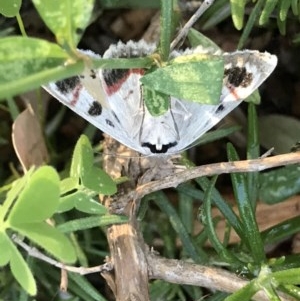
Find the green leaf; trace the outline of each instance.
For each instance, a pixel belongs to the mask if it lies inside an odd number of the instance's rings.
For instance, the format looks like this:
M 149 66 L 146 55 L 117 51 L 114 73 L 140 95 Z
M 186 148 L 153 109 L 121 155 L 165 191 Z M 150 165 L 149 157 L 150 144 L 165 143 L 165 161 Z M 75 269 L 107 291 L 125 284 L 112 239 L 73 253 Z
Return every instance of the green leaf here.
M 83 69 L 83 62 L 80 62 L 64 65 L 68 58 L 68 55 L 57 45 L 40 39 L 20 37 L 8 37 L 6 38 L 2 38 L 0 44 L 0 99 L 11 97 L 19 93 L 36 88 L 45 83 L 52 80 L 58 80 L 72 75 L 81 73 Z
M 55 228 L 49 225 L 45 222 L 39 223 L 22 224 L 14 225 L 12 228 L 28 238 L 34 242 L 61 261 L 68 263 L 74 263 L 76 259 L 75 249 L 68 238 Z
M 158 91 L 165 94 L 173 96 L 180 99 L 188 100 L 204 104 L 218 104 L 219 102 L 223 80 L 224 64 L 222 57 L 218 56 L 196 55 L 186 55 L 174 59 L 173 64 L 167 66 L 156 70 L 143 76 L 140 81 L 148 88 Z
M 279 17 L 281 21 L 285 21 L 287 17 L 288 12 L 290 8 L 292 0 L 281 0 L 280 3 L 279 13 Z
M 205 252 L 198 247 L 198 249 L 196 246 L 179 217 L 175 209 L 170 203 L 162 192 L 155 192 L 155 202 L 158 207 L 167 215 L 172 226 L 178 235 L 182 242 L 182 246 L 190 257 L 196 262 L 204 262 L 207 256 L 206 256 Z M 153 200 L 153 195 L 151 197 Z
M 252 11 L 243 30 L 243 32 L 240 38 L 238 46 L 238 49 L 240 49 L 244 48 L 244 45 L 249 36 L 251 31 L 254 26 L 255 23 L 258 19 L 260 17 L 262 8 L 265 2 L 265 0 L 257 0 L 257 2 Z
M 81 178 L 82 175 L 90 170 L 93 164 L 93 150 L 89 140 L 86 135 L 81 135 L 76 144 L 73 154 L 70 171 L 70 177 L 77 178 Z
M 57 210 L 59 213 L 64 212 L 72 209 L 75 208 L 80 211 L 83 212 L 91 214 L 97 214 L 102 215 L 107 213 L 107 211 L 106 207 L 97 202 L 90 196 L 86 193 L 82 191 L 78 191 L 74 193 L 61 198 L 59 206 Z
M 0 211 L 0 221 L 4 220 L 4 219 L 6 215 L 10 209 L 13 203 L 25 186 L 29 180 L 34 171 L 34 170 L 32 167 L 23 177 L 13 182 L 12 185 L 11 189 L 8 191 L 7 196 Z
M 300 192 L 300 168 L 298 164 L 296 165 L 291 165 L 287 166 L 274 170 L 260 174 L 258 182 L 260 186 L 259 193 L 259 199 L 268 204 L 273 204 L 281 202 L 294 195 Z
M 223 300 L 226 301 L 239 301 L 243 300 L 244 301 L 251 300 L 251 298 L 256 292 L 260 290 L 260 288 L 257 284 L 255 280 L 251 281 L 251 282 L 235 292 Z
M 11 255 L 10 264 L 10 268 L 14 277 L 28 294 L 32 295 L 36 295 L 37 291 L 37 289 L 35 281 L 30 269 L 18 250 L 17 249 L 14 244 L 10 241 L 9 240 L 10 244 Z
M 69 221 L 65 223 L 58 226 L 57 229 L 62 232 L 65 233 L 73 232 L 75 231 L 84 230 L 96 227 L 104 227 L 113 224 L 121 224 L 127 222 L 128 222 L 128 218 L 126 216 L 116 215 L 106 215 L 104 216 L 95 216 L 84 218 Z
M 246 2 L 245 0 L 230 0 L 231 5 L 232 19 L 235 26 L 237 30 L 241 30 L 243 27 L 243 20 L 245 8 Z
M 252 103 L 248 103 L 248 130 L 247 153 L 247 159 L 257 159 L 259 156 L 260 144 L 259 146 L 258 128 L 257 115 L 256 110 L 256 106 Z M 258 180 L 259 173 L 257 172 L 247 173 L 247 181 L 248 189 L 247 187 L 250 202 L 255 209 L 258 196 L 258 183 L 260 183 Z
M 19 12 L 21 5 L 21 0 L 0 0 L 0 14 L 4 15 L 6 17 L 15 17 Z
M 292 284 L 299 285 L 300 283 L 300 268 L 295 268 L 293 269 L 289 269 L 281 271 L 275 272 L 272 274 L 272 278 L 282 284 Z
M 9 238 L 4 231 L 0 231 L 0 251 L 1 249 L 0 258 L 0 267 L 4 266 L 5 265 L 9 262 L 11 256 L 11 252 L 10 245 L 11 243 Z
M 89 23 L 94 4 L 94 0 L 53 0 L 49 1 L 33 0 L 35 6 L 42 18 L 48 27 L 54 34 L 59 44 L 67 48 L 71 48 L 75 49 L 80 39 L 82 34 Z
M 271 14 L 275 8 L 278 2 L 278 0 L 266 0 L 265 5 L 262 12 L 261 13 L 259 20 L 259 24 L 260 26 L 265 25 L 268 21 L 270 17 Z
M 234 257 L 223 245 L 219 240 L 219 239 L 215 230 L 211 213 L 211 196 L 218 176 L 214 176 L 209 187 L 205 192 L 204 200 L 203 201 L 204 205 L 203 206 L 203 210 L 202 221 L 205 226 L 207 231 L 208 231 L 208 236 L 210 241 L 212 245 L 220 256 L 221 258 L 227 262 L 232 264 L 237 262 L 237 258 Z
M 167 112 L 170 106 L 170 96 L 167 95 L 148 88 L 145 86 L 143 86 L 143 95 L 146 106 L 152 116 L 159 116 Z
M 82 135 L 79 139 L 75 147 L 72 160 L 70 172 L 70 176 L 75 178 L 77 177 L 81 179 L 83 186 L 94 191 L 99 193 L 108 195 L 113 194 L 117 191 L 115 182 L 101 169 L 93 166 L 93 150 L 91 144 L 86 136 Z
M 73 190 L 78 188 L 78 184 L 79 180 L 77 177 L 69 177 L 62 180 L 61 179 L 60 186 L 60 191 L 61 195 L 62 195 Z
M 96 167 L 93 167 L 86 173 L 82 176 L 81 181 L 82 179 L 82 184 L 87 188 L 92 190 L 98 193 L 106 195 L 111 195 L 116 193 L 117 192 L 117 188 L 115 183 L 107 173 L 101 169 Z
M 52 167 L 46 166 L 41 167 L 32 175 L 23 191 L 20 194 L 8 217 L 8 222 L 11 226 L 14 225 L 26 223 L 31 223 L 43 221 L 53 215 L 58 206 L 59 198 L 59 178 L 57 172 Z
M 160 39 L 159 52 L 163 61 L 167 61 L 169 57 L 171 40 L 172 30 L 173 5 L 173 0 L 162 0 L 161 3 L 161 8 L 160 29 Z
M 83 193 L 81 193 L 81 197 L 77 199 L 76 206 L 75 204 L 77 210 L 90 214 L 94 214 L 103 215 L 107 213 L 107 208 L 94 200 L 87 195 Z
M 257 223 L 255 218 L 254 209 L 249 199 L 248 188 L 246 181 L 245 174 L 241 173 L 232 173 L 231 176 L 231 180 L 233 185 L 234 193 L 237 203 L 239 209 L 240 217 L 243 223 L 243 227 L 244 229 L 242 237 L 241 237 L 250 249 L 253 257 L 256 262 L 263 262 L 265 259 L 265 254 L 262 241 Z M 230 161 L 234 161 L 239 160 L 238 156 L 235 150 L 231 144 L 228 144 L 227 151 L 228 157 Z
M 264 241 L 265 244 L 274 244 L 282 242 L 296 233 L 300 232 L 300 217 L 298 216 L 293 218 L 276 225 L 262 232 L 262 237 Z

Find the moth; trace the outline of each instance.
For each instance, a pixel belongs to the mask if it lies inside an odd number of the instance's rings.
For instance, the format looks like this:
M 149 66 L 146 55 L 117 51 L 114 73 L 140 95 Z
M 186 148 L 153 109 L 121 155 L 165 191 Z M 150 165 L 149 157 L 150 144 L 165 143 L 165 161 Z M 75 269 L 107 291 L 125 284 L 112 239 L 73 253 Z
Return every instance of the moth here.
M 170 96 L 168 110 L 160 116 L 152 116 L 145 105 L 140 80 L 146 70 L 140 69 L 87 69 L 80 75 L 50 83 L 44 87 L 52 95 L 65 105 L 99 129 L 130 148 L 135 150 L 144 155 L 165 155 L 176 154 L 186 149 L 215 125 L 263 83 L 273 71 L 277 63 L 277 57 L 268 53 L 249 50 L 221 54 L 225 62 L 221 95 L 217 105 L 201 104 Z M 109 47 L 102 58 L 129 58 L 146 56 L 155 52 L 155 46 L 142 40 L 138 42 L 129 41 L 125 44 L 120 42 Z M 175 51 L 170 54 L 174 57 L 202 53 L 202 47 L 197 47 L 181 53 Z M 100 56 L 90 51 L 83 51 L 83 53 L 93 58 L 100 58 Z

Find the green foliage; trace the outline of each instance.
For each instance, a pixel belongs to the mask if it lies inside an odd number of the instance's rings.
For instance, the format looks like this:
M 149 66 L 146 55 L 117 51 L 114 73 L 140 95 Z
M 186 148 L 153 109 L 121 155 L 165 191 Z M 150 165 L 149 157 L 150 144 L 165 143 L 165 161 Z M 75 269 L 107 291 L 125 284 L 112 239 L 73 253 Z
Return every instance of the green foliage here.
M 24 259 L 11 240 L 8 231 L 12 231 L 26 237 L 33 242 L 61 261 L 72 264 L 76 258 L 74 246 L 69 239 L 62 233 L 66 233 L 101 226 L 106 226 L 113 223 L 121 223 L 127 220 L 121 217 L 111 215 L 103 216 L 108 213 L 105 207 L 97 202 L 92 198 L 100 193 L 111 194 L 116 192 L 116 185 L 104 171 L 93 166 L 93 159 L 92 148 L 87 138 L 83 135 L 79 140 L 75 148 L 69 177 L 61 181 L 56 171 L 50 166 L 39 167 L 36 171 L 31 170 L 13 184 L 0 208 L 0 245 L 2 250 L 0 262 L 2 266 L 9 264 L 14 277 L 30 295 L 36 295 L 36 286 L 32 273 Z M 73 208 L 85 213 L 97 215 L 93 218 L 78 219 L 53 227 L 45 221 L 53 216 L 57 212 L 71 210 Z

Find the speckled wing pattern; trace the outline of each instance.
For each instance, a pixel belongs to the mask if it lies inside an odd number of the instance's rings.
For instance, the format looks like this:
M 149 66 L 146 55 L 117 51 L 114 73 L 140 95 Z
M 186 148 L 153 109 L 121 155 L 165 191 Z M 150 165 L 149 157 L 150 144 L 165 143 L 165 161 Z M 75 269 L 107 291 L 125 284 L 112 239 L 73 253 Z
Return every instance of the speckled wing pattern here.
M 143 93 L 140 80 L 144 73 L 144 69 L 87 69 L 80 75 L 59 81 L 50 83 L 44 87 L 47 91 L 64 104 L 98 128 L 125 145 L 145 155 L 176 154 L 185 149 L 199 138 L 216 124 L 255 90 L 259 87 L 262 83 L 273 71 L 277 63 L 277 57 L 265 52 L 245 50 L 231 53 L 223 53 L 225 65 L 222 90 L 219 105 L 206 105 L 170 97 L 170 106 L 166 113 L 157 117 L 152 116 L 146 108 L 143 98 Z M 111 46 L 104 54 L 103 58 L 125 58 L 146 56 L 154 52 L 156 46 L 143 41 L 135 42 L 130 41 L 126 44 L 120 43 Z M 203 49 L 199 47 L 182 53 L 174 52 L 171 56 L 185 55 L 193 53 L 202 53 Z M 101 58 L 90 51 L 81 51 L 85 54 L 94 58 Z

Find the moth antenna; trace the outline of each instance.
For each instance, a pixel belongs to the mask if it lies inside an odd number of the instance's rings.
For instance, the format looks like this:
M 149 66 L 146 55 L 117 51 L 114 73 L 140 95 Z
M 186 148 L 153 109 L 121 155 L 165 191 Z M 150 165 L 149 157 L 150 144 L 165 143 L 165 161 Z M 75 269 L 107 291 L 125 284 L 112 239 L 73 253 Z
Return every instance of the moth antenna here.
M 172 42 L 170 46 L 170 51 L 173 51 L 174 49 L 181 40 L 185 39 L 190 29 L 206 10 L 213 4 L 215 0 L 204 0 L 200 7 L 198 9 L 194 14 L 184 26 L 181 30 L 177 36 Z

